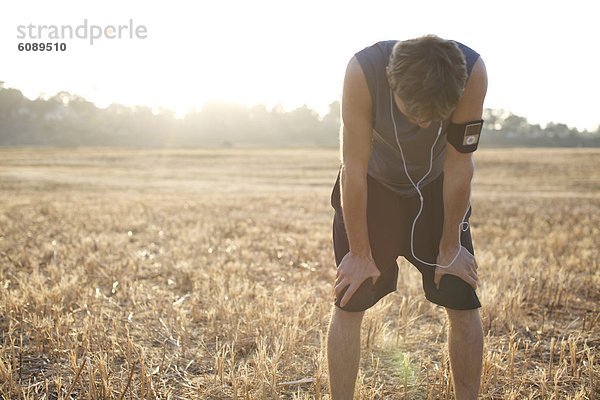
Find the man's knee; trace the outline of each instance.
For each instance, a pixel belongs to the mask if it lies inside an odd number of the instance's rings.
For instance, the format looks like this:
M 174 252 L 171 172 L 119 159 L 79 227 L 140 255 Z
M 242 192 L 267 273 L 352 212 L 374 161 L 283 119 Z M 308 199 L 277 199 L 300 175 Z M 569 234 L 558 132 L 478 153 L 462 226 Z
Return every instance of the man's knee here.
M 447 313 L 449 322 L 451 329 L 456 330 L 467 333 L 473 332 L 473 330 L 481 330 L 482 327 L 480 318 L 479 309 L 463 310 L 457 310 L 446 308 Z
M 364 315 L 364 311 L 354 312 L 346 311 L 334 305 L 333 310 L 332 319 L 332 323 L 338 323 L 347 326 L 356 326 L 360 327 Z

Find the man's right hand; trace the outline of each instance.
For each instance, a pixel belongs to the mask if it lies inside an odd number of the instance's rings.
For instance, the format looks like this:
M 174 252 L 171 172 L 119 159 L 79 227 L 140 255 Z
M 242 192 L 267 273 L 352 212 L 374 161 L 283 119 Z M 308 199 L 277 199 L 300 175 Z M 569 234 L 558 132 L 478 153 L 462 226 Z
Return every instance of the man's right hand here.
M 336 281 L 334 290 L 337 299 L 339 297 L 344 288 L 348 287 L 340 303 L 340 307 L 344 307 L 363 282 L 370 278 L 372 279 L 374 284 L 380 275 L 380 272 L 371 256 L 363 256 L 350 252 L 341 260 L 337 270 Z

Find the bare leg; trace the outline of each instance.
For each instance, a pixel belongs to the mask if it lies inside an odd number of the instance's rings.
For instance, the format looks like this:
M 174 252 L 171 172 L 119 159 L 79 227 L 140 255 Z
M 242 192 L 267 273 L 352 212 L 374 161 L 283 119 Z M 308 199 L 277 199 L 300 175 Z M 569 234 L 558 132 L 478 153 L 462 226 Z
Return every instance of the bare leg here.
M 479 389 L 482 370 L 483 344 L 483 331 L 478 309 L 470 310 L 458 310 L 446 309 L 449 320 L 449 332 L 448 341 L 450 360 L 453 378 L 454 389 L 457 400 L 476 400 Z
M 348 312 L 334 306 L 328 334 L 327 345 L 327 351 L 329 370 L 330 391 L 332 400 L 348 400 L 353 398 L 360 357 L 360 330 L 362 319 L 364 312 Z

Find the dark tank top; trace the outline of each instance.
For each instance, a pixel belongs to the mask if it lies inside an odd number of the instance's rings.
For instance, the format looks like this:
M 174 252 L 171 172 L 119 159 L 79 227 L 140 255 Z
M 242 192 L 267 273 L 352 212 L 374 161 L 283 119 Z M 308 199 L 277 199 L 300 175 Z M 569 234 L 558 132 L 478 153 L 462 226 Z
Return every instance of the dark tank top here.
M 354 54 L 361 66 L 367 81 L 373 104 L 373 134 L 372 149 L 368 167 L 368 174 L 387 187 L 403 196 L 412 196 L 416 192 L 405 172 L 400 151 L 396 139 L 391 114 L 393 112 L 400 144 L 406 161 L 408 172 L 415 184 L 429 171 L 430 151 L 438 132 L 440 122 L 434 121 L 426 128 L 422 128 L 408 121 L 395 105 L 391 108 L 392 101 L 390 87 L 386 78 L 385 69 L 388 64 L 392 49 L 398 40 L 387 40 L 378 42 Z M 442 173 L 447 141 L 445 131 L 450 122 L 449 118 L 442 122 L 442 132 L 433 149 L 433 159 L 431 171 L 419 186 L 421 188 L 436 178 Z M 477 52 L 459 42 L 455 42 L 463 53 L 466 59 L 467 71 L 469 75 L 479 56 Z

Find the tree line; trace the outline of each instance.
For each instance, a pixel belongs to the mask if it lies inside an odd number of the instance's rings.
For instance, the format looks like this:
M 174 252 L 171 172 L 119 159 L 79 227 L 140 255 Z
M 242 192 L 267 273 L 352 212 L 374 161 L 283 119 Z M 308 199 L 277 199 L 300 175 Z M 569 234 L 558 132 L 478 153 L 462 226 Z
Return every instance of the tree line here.
M 0 80 L 0 146 L 108 146 L 131 147 L 199 147 L 222 146 L 338 146 L 340 121 L 339 103 L 335 101 L 329 105 L 329 111 L 323 116 L 305 105 L 286 112 L 280 104 L 269 109 L 264 105 L 249 106 L 220 102 L 210 102 L 205 104 L 202 109 L 191 111 L 181 118 L 176 118 L 175 113 L 167 109 L 154 109 L 143 106 L 128 107 L 118 104 L 112 104 L 106 108 L 99 108 L 81 96 L 62 91 L 51 97 L 29 100 L 17 89 L 5 88 Z M 529 124 L 527 119 L 503 110 L 485 109 L 484 114 L 485 123 L 481 141 L 481 147 L 516 146 L 600 146 L 600 126 L 593 132 L 576 130 L 562 123 L 549 123 L 543 128 L 538 124 Z

